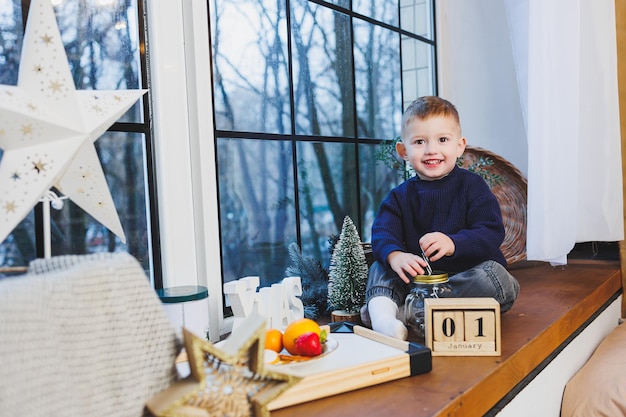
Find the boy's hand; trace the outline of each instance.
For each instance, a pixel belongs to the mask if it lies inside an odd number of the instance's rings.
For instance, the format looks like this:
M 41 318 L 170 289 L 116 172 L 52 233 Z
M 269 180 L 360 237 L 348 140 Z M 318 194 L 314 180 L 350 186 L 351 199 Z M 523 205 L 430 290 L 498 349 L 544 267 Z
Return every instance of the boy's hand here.
M 388 262 L 393 271 L 406 283 L 410 283 L 413 276 L 425 274 L 424 268 L 426 263 L 421 256 L 401 251 L 395 251 L 390 253 L 387 259 Z
M 446 235 L 440 232 L 433 232 L 424 235 L 419 241 L 420 245 L 429 261 L 433 262 L 438 260 L 445 256 L 450 256 L 454 254 L 455 250 L 454 242 Z

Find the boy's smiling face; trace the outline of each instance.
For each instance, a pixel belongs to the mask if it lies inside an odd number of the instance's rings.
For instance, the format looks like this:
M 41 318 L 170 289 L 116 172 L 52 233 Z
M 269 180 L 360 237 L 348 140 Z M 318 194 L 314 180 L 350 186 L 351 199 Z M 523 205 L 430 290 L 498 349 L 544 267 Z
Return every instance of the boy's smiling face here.
M 408 161 L 421 180 L 435 180 L 443 178 L 451 172 L 456 164 L 457 158 L 463 154 L 466 146 L 466 139 L 461 136 L 460 127 L 453 117 L 439 116 L 431 116 L 425 119 L 416 118 L 407 124 L 402 140 L 396 144 L 396 150 L 402 158 Z

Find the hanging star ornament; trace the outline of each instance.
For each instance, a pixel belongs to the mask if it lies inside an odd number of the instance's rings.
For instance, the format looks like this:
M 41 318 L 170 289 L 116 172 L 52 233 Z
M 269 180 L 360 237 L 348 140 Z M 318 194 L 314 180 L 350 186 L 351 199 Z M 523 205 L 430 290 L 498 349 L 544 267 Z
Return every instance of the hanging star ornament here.
M 264 343 L 266 327 L 266 320 L 258 314 L 252 314 L 218 347 L 183 328 L 185 350 L 189 361 L 190 375 L 158 394 L 147 402 L 146 407 L 156 417 L 191 416 L 269 417 L 268 404 L 293 385 L 300 381 L 299 377 L 264 369 Z
M 32 0 L 23 42 L 17 86 L 0 85 L 0 147 L 4 152 L 0 165 L 0 241 L 1 243 L 53 186 L 125 242 L 125 236 L 94 145 L 95 141 L 144 94 L 147 90 L 118 90 L 112 91 L 76 90 L 65 51 L 50 0 Z

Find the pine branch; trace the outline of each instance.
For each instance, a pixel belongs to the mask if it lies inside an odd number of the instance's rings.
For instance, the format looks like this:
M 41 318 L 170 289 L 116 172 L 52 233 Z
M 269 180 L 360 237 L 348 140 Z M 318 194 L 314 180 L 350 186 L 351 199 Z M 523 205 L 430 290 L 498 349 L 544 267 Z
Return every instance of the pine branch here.
M 303 293 L 300 298 L 303 303 L 305 311 L 305 317 L 315 319 L 328 312 L 327 298 L 328 286 L 328 273 L 317 259 L 303 256 L 297 244 L 293 243 L 288 246 L 289 254 L 292 264 L 286 269 L 285 276 L 299 276 L 301 279 Z

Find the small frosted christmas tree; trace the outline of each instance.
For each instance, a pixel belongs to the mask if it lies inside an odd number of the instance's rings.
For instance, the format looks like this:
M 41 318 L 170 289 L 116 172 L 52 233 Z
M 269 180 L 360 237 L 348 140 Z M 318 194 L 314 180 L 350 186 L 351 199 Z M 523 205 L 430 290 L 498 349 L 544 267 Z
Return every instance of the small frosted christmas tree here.
M 355 314 L 360 312 L 360 308 L 365 304 L 365 292 L 368 274 L 368 267 L 361 241 L 355 226 L 350 217 L 345 216 L 341 233 L 333 251 L 330 264 L 328 290 L 328 302 L 331 309 L 338 310 L 343 310 L 348 314 Z

